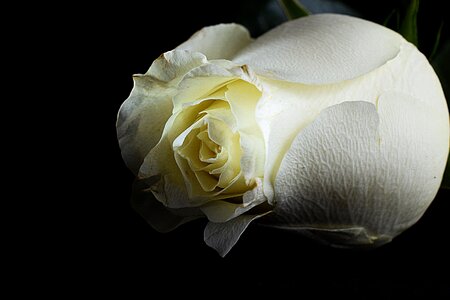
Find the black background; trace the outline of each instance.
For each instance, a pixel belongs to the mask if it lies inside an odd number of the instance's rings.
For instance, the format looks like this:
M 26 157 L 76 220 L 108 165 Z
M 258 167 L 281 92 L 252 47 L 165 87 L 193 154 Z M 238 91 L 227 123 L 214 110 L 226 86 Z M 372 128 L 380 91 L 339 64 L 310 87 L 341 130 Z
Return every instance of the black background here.
M 70 84 L 70 92 L 76 99 L 70 108 L 78 112 L 77 126 L 71 133 L 68 144 L 60 150 L 66 158 L 69 152 L 75 169 L 81 171 L 61 198 L 70 197 L 75 199 L 67 209 L 69 214 L 60 213 L 61 223 L 52 224 L 53 228 L 68 224 L 67 228 L 55 235 L 59 247 L 48 250 L 49 260 L 55 264 L 54 275 L 45 287 L 62 286 L 66 295 L 76 294 L 102 296 L 127 295 L 121 298 L 129 298 L 137 292 L 148 298 L 169 297 L 173 295 L 204 296 L 214 298 L 229 295 L 268 295 L 286 298 L 312 299 L 324 296 L 364 299 L 433 298 L 440 299 L 450 294 L 450 247 L 448 243 L 449 192 L 441 191 L 420 221 L 389 244 L 377 249 L 368 251 L 353 251 L 328 248 L 296 235 L 251 225 L 228 255 L 223 259 L 203 242 L 204 220 L 193 221 L 167 234 L 156 233 L 131 207 L 129 200 L 133 177 L 122 161 L 115 134 L 115 118 L 121 103 L 126 99 L 132 88 L 132 74 L 146 72 L 152 61 L 162 53 L 172 49 L 202 27 L 223 22 L 238 22 L 248 26 L 254 36 L 279 22 L 279 16 L 263 17 L 257 14 L 264 1 L 211 1 L 204 3 L 197 1 L 149 1 L 145 4 L 129 1 L 117 4 L 72 6 L 67 10 L 73 14 L 64 22 L 77 25 L 67 27 L 70 38 L 64 40 L 72 51 L 65 54 L 78 71 L 76 78 Z M 402 1 L 344 1 L 366 18 L 380 23 Z M 445 16 L 443 6 L 438 6 L 438 1 L 432 5 L 424 3 L 421 20 L 424 49 L 429 52 L 430 37 Z M 448 36 L 448 28 L 444 28 L 444 39 Z

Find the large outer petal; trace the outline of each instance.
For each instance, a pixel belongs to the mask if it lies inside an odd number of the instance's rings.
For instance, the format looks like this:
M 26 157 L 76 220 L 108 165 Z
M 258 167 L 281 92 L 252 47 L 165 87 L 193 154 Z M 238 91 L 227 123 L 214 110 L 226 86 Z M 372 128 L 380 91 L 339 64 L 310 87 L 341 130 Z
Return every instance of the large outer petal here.
M 347 102 L 325 109 L 314 122 L 298 134 L 282 163 L 275 182 L 276 206 L 274 212 L 279 226 L 309 234 L 315 234 L 333 244 L 347 246 L 357 244 L 383 244 L 413 224 L 420 218 L 435 196 L 441 181 L 449 148 L 449 130 L 448 115 L 444 118 L 441 112 L 402 93 L 387 92 L 381 95 L 376 106 L 366 102 Z
M 324 14 L 317 14 L 287 22 L 266 33 L 236 55 L 232 60 L 239 64 L 249 64 L 257 74 L 272 78 L 293 82 L 311 84 L 329 84 L 351 79 L 367 73 L 379 67 L 396 56 L 403 39 L 400 35 L 380 25 L 361 19 L 344 15 Z
M 321 111 L 327 107 L 347 101 L 365 101 L 377 105 L 380 95 L 388 91 L 398 92 L 411 95 L 411 102 L 422 102 L 425 106 L 434 108 L 440 120 L 448 118 L 448 111 L 444 95 L 438 79 L 432 68 L 425 57 L 410 43 L 403 41 L 399 49 L 397 56 L 380 67 L 354 79 L 332 84 L 318 85 L 299 84 L 267 79 L 262 80 L 263 88 L 266 92 L 257 107 L 257 117 L 266 141 L 266 160 L 264 180 L 265 193 L 271 200 L 273 193 L 272 184 L 274 180 L 282 159 L 296 136 L 318 116 Z
M 165 124 L 172 112 L 172 98 L 176 91 L 174 87 L 183 76 L 185 74 L 192 69 L 204 63 L 206 60 L 205 56 L 199 53 L 192 53 L 185 51 L 173 51 L 165 53 L 155 60 L 146 74 L 133 76 L 134 86 L 130 95 L 122 105 L 118 114 L 117 125 L 117 134 L 123 158 L 128 167 L 136 174 L 149 151 L 157 144 L 160 138 Z
M 218 59 L 229 59 L 237 52 L 251 43 L 252 40 L 246 28 L 240 25 L 231 23 L 232 24 L 222 24 L 206 27 L 197 32 L 188 40 L 176 48 L 178 50 L 185 50 L 203 53 L 209 60 Z

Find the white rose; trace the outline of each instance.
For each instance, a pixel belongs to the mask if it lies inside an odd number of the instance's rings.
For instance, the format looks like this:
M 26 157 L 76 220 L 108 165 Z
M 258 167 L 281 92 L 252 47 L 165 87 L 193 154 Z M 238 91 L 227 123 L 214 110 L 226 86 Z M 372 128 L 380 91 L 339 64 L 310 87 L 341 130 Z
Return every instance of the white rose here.
M 228 252 L 251 221 L 266 214 L 261 220 L 267 225 L 297 231 L 336 246 L 380 245 L 389 241 L 418 220 L 434 198 L 440 185 L 449 150 L 449 121 L 447 104 L 438 79 L 425 57 L 413 46 L 396 33 L 382 26 L 350 16 L 324 14 L 306 17 L 285 23 L 252 41 L 246 29 L 236 24 L 224 24 L 205 28 L 174 50 L 164 54 L 154 62 L 146 74 L 135 76 L 135 88 L 120 110 L 117 125 L 119 142 L 125 162 L 138 177 L 135 187 L 135 207 L 156 228 L 164 232 L 201 215 L 210 219 L 205 231 L 205 241 L 223 256 Z

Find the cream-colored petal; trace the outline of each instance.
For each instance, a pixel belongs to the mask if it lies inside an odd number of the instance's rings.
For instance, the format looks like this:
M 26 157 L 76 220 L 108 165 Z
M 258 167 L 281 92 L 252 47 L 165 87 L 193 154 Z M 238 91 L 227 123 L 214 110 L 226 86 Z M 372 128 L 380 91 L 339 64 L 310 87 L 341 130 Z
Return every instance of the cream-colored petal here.
M 171 116 L 166 123 L 160 140 L 156 146 L 152 149 L 145 158 L 139 170 L 138 177 L 143 178 L 151 179 L 153 183 L 151 190 L 157 199 L 166 206 L 172 208 L 182 208 L 192 206 L 189 198 L 188 193 L 183 177 L 175 159 L 175 154 L 173 150 L 173 138 L 171 134 L 175 136 L 179 135 L 185 128 L 186 124 L 177 119 L 181 116 L 176 114 Z
M 205 192 L 213 192 L 216 188 L 218 184 L 218 179 L 213 176 L 205 171 L 194 171 L 195 176 L 201 187 Z
M 220 146 L 225 147 L 229 150 L 233 149 L 234 146 L 239 147 L 239 141 L 237 132 L 233 132 L 231 128 L 225 123 L 219 120 L 212 118 L 205 118 L 208 125 L 208 135 L 211 140 L 215 143 Z
M 212 102 L 210 106 L 200 113 L 206 113 L 208 121 L 210 119 L 212 123 L 214 120 L 218 120 L 225 126 L 234 134 L 237 130 L 235 117 L 232 113 L 230 109 L 230 105 L 225 101 L 217 100 Z
M 248 181 L 256 177 L 262 177 L 264 173 L 265 147 L 262 133 L 256 119 L 256 107 L 261 97 L 262 93 L 255 85 L 243 80 L 237 80 L 227 85 L 227 89 L 225 96 L 229 103 L 231 110 L 236 121 L 240 136 L 240 146 L 242 150 L 242 157 L 240 163 L 243 174 Z
M 252 40 L 246 28 L 240 25 L 231 23 L 233 24 L 222 24 L 206 27 L 197 32 L 188 40 L 175 49 L 180 49 L 195 52 L 200 52 L 207 56 L 209 60 L 216 59 L 229 59 L 238 51 L 247 46 Z
M 231 181 L 241 172 L 241 167 L 240 162 L 243 154 L 240 145 L 240 138 L 238 133 L 233 134 L 222 122 L 217 121 L 215 122 L 211 120 L 208 127 L 209 135 L 212 141 L 219 145 L 227 151 L 227 160 L 221 169 L 219 180 L 219 186 L 222 187 L 228 186 Z
M 123 159 L 130 170 L 136 175 L 145 157 L 149 152 L 160 140 L 164 125 L 171 115 L 172 107 L 171 97 L 174 95 L 174 91 L 169 88 L 162 86 L 151 78 L 147 76 L 134 76 L 134 87 L 129 97 L 122 105 L 119 111 L 116 125 L 117 129 L 117 135 Z
M 254 186 L 250 189 L 243 193 L 242 197 L 239 201 L 231 202 L 226 199 L 213 201 L 209 202 L 204 205 L 200 207 L 201 211 L 207 216 L 210 221 L 215 222 L 225 222 L 230 220 L 246 212 L 252 208 L 262 203 L 267 201 L 263 191 L 262 180 L 259 178 L 255 178 Z
M 173 150 L 175 153 L 175 160 L 186 183 L 188 192 L 190 198 L 195 198 L 195 197 L 212 191 L 216 188 L 218 180 L 213 176 L 201 170 L 207 168 L 208 164 L 203 162 L 199 158 L 199 151 L 201 146 L 201 142 L 197 137 L 202 128 L 206 127 L 204 118 L 194 123 L 175 139 L 173 143 Z M 200 205 L 204 200 L 200 202 L 194 200 L 190 200 L 190 205 Z
M 276 207 L 274 213 L 280 217 L 280 224 L 291 227 L 325 229 L 328 235 L 330 229 L 363 227 L 373 243 L 379 238 L 387 239 L 394 237 L 417 221 L 422 215 L 436 194 L 442 177 L 448 153 L 448 118 L 442 118 L 440 112 L 409 96 L 394 92 L 386 92 L 379 97 L 378 106 L 365 102 L 346 102 L 326 108 L 315 121 L 298 134 L 283 161 L 275 181 Z
M 175 121 L 171 128 L 169 129 L 171 132 L 170 136 L 176 136 L 172 143 L 173 150 L 185 151 L 183 149 L 190 144 L 190 142 L 194 140 L 196 136 L 205 125 L 205 120 L 204 116 L 191 123 L 187 121 L 193 121 L 195 116 L 191 116 L 187 115 L 187 119 L 185 121 L 183 114 L 181 114 L 175 118 Z M 190 154 L 193 152 L 191 150 Z
M 256 106 L 261 96 L 261 91 L 254 85 L 243 80 L 237 80 L 227 85 L 225 96 L 226 100 L 227 100 L 235 118 L 240 132 L 244 132 L 260 134 L 255 118 L 255 112 Z
M 150 178 L 154 182 L 150 189 L 158 200 L 166 206 L 170 208 L 182 208 L 196 206 L 189 197 L 182 174 L 175 159 L 173 150 L 170 142 L 164 137 L 149 153 L 146 157 L 139 171 L 138 178 Z
M 193 105 L 187 106 L 182 110 L 177 113 L 174 113 L 171 118 L 167 123 L 165 127 L 165 132 L 167 135 L 169 140 L 173 142 L 175 147 L 181 146 L 185 138 L 192 128 L 198 127 L 202 125 L 204 121 L 204 114 L 199 113 L 206 108 L 211 105 L 211 101 L 203 101 Z
M 146 75 L 134 75 L 134 86 L 130 95 L 120 108 L 117 121 L 117 134 L 123 158 L 128 167 L 136 174 L 137 174 L 141 164 L 148 153 L 158 142 L 163 131 L 164 125 L 169 118 L 173 109 L 172 98 L 176 93 L 174 86 L 180 81 L 183 76 L 191 70 L 205 63 L 206 59 L 204 55 L 197 53 L 193 53 L 182 51 L 172 51 L 165 53 L 155 60 Z
M 201 141 L 198 139 L 196 137 L 199 128 L 196 128 L 189 133 L 181 146 L 173 150 L 187 161 L 192 171 L 197 171 L 201 170 L 207 166 L 207 163 L 200 160 L 198 153 L 201 146 Z
M 191 71 L 193 69 L 207 63 L 207 59 L 203 54 L 199 53 L 191 52 L 183 50 L 173 50 L 164 53 L 157 59 L 154 61 L 149 69 L 145 74 L 146 75 L 158 80 L 164 82 L 170 83 L 171 86 L 175 86 L 182 79 L 184 75 Z
M 180 84 L 178 93 L 173 97 L 174 113 L 176 113 L 180 111 L 186 107 L 186 105 L 190 106 L 202 101 L 212 100 L 217 91 L 221 89 L 229 82 L 235 79 L 228 77 L 212 77 L 204 76 L 206 77 L 185 78 Z
M 197 208 L 191 207 L 176 209 L 171 209 L 166 207 L 159 201 L 155 198 L 150 189 L 153 183 L 146 180 L 137 180 L 133 185 L 132 197 L 131 198 L 131 203 L 134 209 L 156 230 L 160 232 L 168 232 L 187 222 L 204 216 L 202 212 Z
M 175 208 L 189 206 L 194 206 L 196 207 L 204 204 L 211 200 L 210 192 L 204 190 L 209 188 L 205 187 L 202 187 L 202 185 L 199 181 L 199 179 L 196 174 L 190 167 L 188 161 L 177 154 L 175 154 L 175 160 L 178 167 L 181 171 L 179 176 L 183 179 L 187 194 L 187 198 L 182 199 L 182 201 L 177 201 L 177 199 L 173 199 L 171 207 Z M 203 184 L 207 184 L 204 181 Z
M 208 222 L 204 232 L 204 240 L 207 245 L 214 249 L 218 252 L 220 256 L 224 257 L 233 247 L 237 242 L 242 234 L 251 222 L 259 216 L 252 215 L 242 215 L 224 223 L 220 223 Z
M 258 81 L 255 75 L 248 66 L 240 66 L 228 61 L 222 60 L 224 61 L 211 61 L 208 63 L 193 69 L 183 77 L 183 79 L 179 84 L 177 95 L 173 98 L 174 112 L 180 111 L 186 103 L 191 103 L 199 100 L 208 98 L 211 99 L 211 95 L 221 90 L 228 84 L 239 79 L 245 80 L 254 84 L 258 84 Z
M 209 222 L 206 227 L 204 233 L 204 239 L 206 244 L 214 249 L 218 252 L 220 256 L 224 257 L 232 248 L 237 242 L 242 234 L 248 226 L 252 221 L 263 216 L 268 213 L 257 215 L 241 215 L 227 222 L 223 223 L 219 223 Z
M 232 60 L 238 64 L 247 64 L 259 75 L 292 82 L 311 84 L 327 84 L 352 79 L 367 73 L 383 65 L 398 54 L 400 45 L 405 41 L 399 34 L 378 24 L 365 20 L 349 16 L 332 14 L 317 14 L 287 22 L 264 34 L 251 44 L 236 54 Z
M 219 150 L 219 145 L 218 145 L 212 141 L 209 137 L 207 127 L 203 128 L 201 132 L 197 135 L 197 137 L 202 143 L 200 150 L 199 156 L 200 160 L 204 161 L 205 162 L 210 162 L 211 159 L 216 159 L 218 154 L 222 151 Z
M 242 172 L 233 177 L 229 175 L 229 179 L 224 179 L 223 175 L 219 184 L 222 189 L 217 193 L 213 195 L 215 199 L 223 199 L 235 197 L 240 196 L 248 190 L 252 188 L 252 184 L 247 184 Z M 222 175 L 225 171 L 228 166 L 224 166 L 224 168 L 221 173 Z

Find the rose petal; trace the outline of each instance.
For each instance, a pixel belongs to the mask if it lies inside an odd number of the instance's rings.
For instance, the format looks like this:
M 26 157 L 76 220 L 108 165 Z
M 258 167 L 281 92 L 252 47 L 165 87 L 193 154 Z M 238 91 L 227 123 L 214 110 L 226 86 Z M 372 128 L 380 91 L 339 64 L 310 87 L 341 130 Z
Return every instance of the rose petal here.
M 252 221 L 267 214 L 267 213 L 257 215 L 242 215 L 235 218 L 227 222 L 223 223 L 219 223 L 209 222 L 206 227 L 204 233 L 204 237 L 205 243 L 209 246 L 213 248 L 223 257 L 229 252 L 239 239 L 242 234 L 248 226 Z
M 175 49 L 179 49 L 202 53 L 207 56 L 209 60 L 216 59 L 229 59 L 238 51 L 248 45 L 252 40 L 246 28 L 237 24 L 220 24 L 218 25 L 206 27 L 197 32 L 188 40 Z
M 243 80 L 238 80 L 227 85 L 227 90 L 225 94 L 226 98 L 230 104 L 231 110 L 236 119 L 237 125 L 240 135 L 240 145 L 242 149 L 242 157 L 240 162 L 242 172 L 248 182 L 252 178 L 264 176 L 264 169 L 265 149 L 263 136 L 256 119 L 256 107 L 261 97 L 261 93 L 256 86 Z
M 161 139 L 155 147 L 149 152 L 141 166 L 138 176 L 141 178 L 146 178 L 153 179 L 153 183 L 150 188 L 157 199 L 167 207 L 176 208 L 180 208 L 187 207 L 190 202 L 183 178 L 175 159 L 172 144 L 167 136 L 168 128 L 171 128 L 175 118 L 176 117 L 172 115 L 167 122 Z
M 169 89 L 162 87 L 148 76 L 134 76 L 134 87 L 128 99 L 122 105 L 119 111 L 117 122 L 117 135 L 123 158 L 128 168 L 137 174 L 140 167 L 145 157 L 152 148 L 158 143 L 165 124 L 171 114 L 172 108 L 172 104 L 171 97 L 174 93 Z
M 187 72 L 193 68 L 198 66 L 205 61 L 205 57 L 198 53 L 191 53 L 184 51 L 172 51 L 164 54 L 155 61 L 145 75 L 136 75 L 133 77 L 134 81 L 134 86 L 130 95 L 120 108 L 116 125 L 117 129 L 117 134 L 123 158 L 128 167 L 136 174 L 149 151 L 157 144 L 163 131 L 164 125 L 169 118 L 172 112 L 172 98 L 175 94 L 175 90 L 171 88 Z
M 177 95 L 173 98 L 174 112 L 180 111 L 186 103 L 189 103 L 201 101 L 205 99 L 211 99 L 211 95 L 215 95 L 216 92 L 223 93 L 220 89 L 230 82 L 236 80 L 236 72 L 233 70 L 227 69 L 219 65 L 213 64 L 207 64 L 193 70 L 186 75 L 180 83 Z
M 144 74 L 163 82 L 171 82 L 171 86 L 178 84 L 179 80 L 187 73 L 193 69 L 206 63 L 207 61 L 206 57 L 200 53 L 191 52 L 183 50 L 173 50 L 162 54 L 159 58 L 154 61 L 147 72 Z
M 232 181 L 240 172 L 240 164 L 241 150 L 239 146 L 239 135 L 236 131 L 235 119 L 232 114 L 228 103 L 224 101 L 214 101 L 207 108 L 199 110 L 199 114 L 204 116 L 199 119 L 176 138 L 173 143 L 174 150 L 189 163 L 187 164 L 176 156 L 176 160 L 186 181 L 190 181 L 192 188 L 189 193 L 191 197 L 195 197 L 205 193 L 201 191 L 211 192 L 218 186 L 224 188 L 229 185 Z M 205 163 L 201 162 L 199 158 L 199 152 L 201 148 L 200 141 L 197 137 L 200 127 L 207 125 L 207 131 L 209 139 L 226 151 L 227 157 L 227 161 L 219 167 L 221 171 L 219 181 L 211 175 L 201 170 L 205 168 Z M 197 179 L 192 182 L 191 171 L 195 171 L 193 173 Z M 195 188 L 196 182 L 200 183 L 201 189 L 199 187 Z M 180 112 L 180 117 L 185 113 Z
M 324 108 L 350 100 L 362 100 L 376 104 L 380 95 L 386 91 L 398 91 L 411 95 L 415 98 L 426 100 L 428 106 L 435 107 L 441 118 L 448 118 L 448 111 L 445 99 L 439 81 L 427 60 L 412 44 L 405 44 L 400 47 L 400 53 L 393 59 L 379 68 L 369 73 L 354 79 L 332 84 L 322 85 L 309 85 L 266 79 L 261 80 L 262 88 L 265 92 L 257 107 L 257 120 L 266 141 L 265 190 L 270 202 L 273 194 L 272 184 L 281 161 L 296 135 L 313 121 Z
M 324 14 L 317 14 L 284 23 L 261 36 L 257 40 L 241 51 L 232 60 L 238 64 L 248 64 L 257 74 L 276 79 L 300 83 L 315 84 L 328 84 L 350 79 L 363 75 L 379 67 L 397 55 L 400 45 L 406 41 L 398 34 L 380 25 L 361 19 L 344 15 Z
M 217 200 L 212 201 L 207 203 L 201 207 L 202 212 L 206 215 L 209 220 L 213 222 L 225 222 L 230 220 L 248 211 L 252 208 L 266 201 L 267 200 L 263 192 L 262 182 L 260 178 L 255 178 L 255 187 L 252 189 L 245 192 L 242 196 L 242 202 L 238 203 L 232 203 L 227 201 Z
M 373 241 L 382 236 L 386 238 L 395 236 L 416 222 L 424 212 L 437 193 L 444 169 L 448 153 L 448 118 L 443 118 L 442 113 L 409 96 L 394 92 L 387 92 L 381 95 L 376 106 L 366 102 L 345 102 L 325 109 L 314 122 L 298 134 L 282 163 L 275 182 L 275 195 L 277 203 L 274 213 L 280 216 L 282 223 L 294 227 L 310 226 L 316 228 L 333 229 L 345 227 L 363 227 Z
M 138 180 L 133 184 L 133 188 L 131 202 L 134 209 L 156 230 L 160 232 L 168 232 L 185 223 L 198 218 L 203 217 L 203 213 L 197 208 L 192 208 L 170 209 L 164 206 L 161 202 L 157 200 L 151 192 L 150 187 L 153 184 L 147 180 Z
M 240 79 L 252 83 L 259 87 L 259 83 L 257 77 L 249 67 L 245 66 L 239 66 L 232 62 L 224 60 L 215 60 L 194 69 L 185 75 L 179 85 L 179 91 L 173 100 L 174 106 L 174 113 L 182 109 L 184 104 L 203 99 L 218 91 L 226 85 Z
M 233 115 L 230 109 L 230 105 L 225 101 L 214 101 L 209 107 L 200 113 L 206 113 L 208 121 L 209 119 L 211 123 L 223 124 L 218 126 L 225 126 L 227 129 L 227 131 L 231 131 L 231 133 L 236 133 L 237 129 L 235 117 Z M 218 139 L 223 139 L 223 137 L 218 137 Z M 211 139 L 214 140 L 211 136 L 210 134 Z M 221 142 L 215 142 L 221 144 Z

